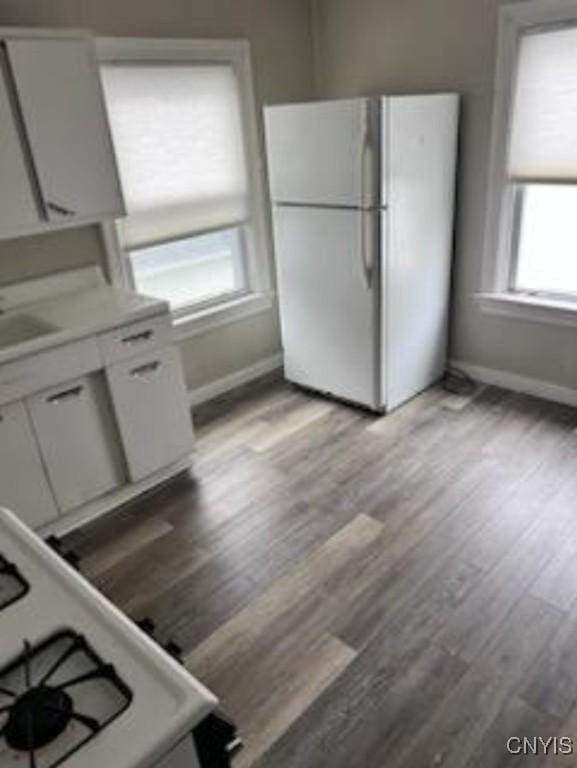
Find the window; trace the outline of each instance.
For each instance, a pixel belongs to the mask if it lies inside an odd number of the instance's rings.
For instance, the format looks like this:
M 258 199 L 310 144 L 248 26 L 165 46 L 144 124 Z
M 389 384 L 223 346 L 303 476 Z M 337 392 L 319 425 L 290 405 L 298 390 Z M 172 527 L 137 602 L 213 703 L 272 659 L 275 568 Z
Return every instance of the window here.
M 573 301 L 577 310 L 577 122 L 577 2 L 550 4 L 539 0 L 506 6 L 502 8 L 493 131 L 493 154 L 489 191 L 485 287 L 481 299 L 490 304 L 492 299 L 554 306 L 555 302 L 562 301 L 565 310 Z
M 527 184 L 520 188 L 519 214 L 517 238 L 517 249 L 512 276 L 513 288 L 520 292 L 538 294 L 577 295 L 577 185 Z
M 128 215 L 116 223 L 116 242 L 129 279 L 139 292 L 169 301 L 175 317 L 184 318 L 259 296 L 268 289 L 268 269 L 263 222 L 264 201 L 261 184 L 247 45 L 234 42 L 188 42 L 100 40 L 101 77 Z
M 167 299 L 175 309 L 192 306 L 219 297 L 238 294 L 246 291 L 245 249 L 242 228 L 234 227 L 143 248 L 135 248 L 129 253 L 136 284 L 141 292 L 147 295 L 157 295 Z

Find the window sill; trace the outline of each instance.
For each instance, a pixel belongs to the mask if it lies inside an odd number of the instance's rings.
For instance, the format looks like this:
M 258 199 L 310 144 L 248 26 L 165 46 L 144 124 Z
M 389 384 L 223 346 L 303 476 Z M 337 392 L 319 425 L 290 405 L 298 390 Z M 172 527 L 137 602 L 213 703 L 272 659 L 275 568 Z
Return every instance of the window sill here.
M 481 293 L 475 296 L 483 312 L 495 315 L 537 323 L 542 323 L 560 326 L 577 327 L 577 303 L 569 300 L 556 299 L 507 292 Z
M 274 305 L 274 293 L 254 293 L 202 310 L 198 311 L 186 316 L 175 318 L 173 322 L 174 334 L 177 342 L 194 336 L 205 333 L 221 326 L 233 323 L 268 310 Z

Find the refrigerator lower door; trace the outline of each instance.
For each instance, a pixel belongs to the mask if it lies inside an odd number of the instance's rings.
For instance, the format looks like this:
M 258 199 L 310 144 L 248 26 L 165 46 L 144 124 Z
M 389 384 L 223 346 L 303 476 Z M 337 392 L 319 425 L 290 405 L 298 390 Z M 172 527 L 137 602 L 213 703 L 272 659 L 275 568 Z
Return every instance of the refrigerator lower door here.
M 379 325 L 378 320 L 379 268 L 373 256 L 377 250 L 374 234 L 379 214 L 343 209 L 327 209 L 299 207 L 276 207 L 274 216 L 280 303 L 286 378 L 294 382 L 373 409 L 380 409 L 378 347 Z

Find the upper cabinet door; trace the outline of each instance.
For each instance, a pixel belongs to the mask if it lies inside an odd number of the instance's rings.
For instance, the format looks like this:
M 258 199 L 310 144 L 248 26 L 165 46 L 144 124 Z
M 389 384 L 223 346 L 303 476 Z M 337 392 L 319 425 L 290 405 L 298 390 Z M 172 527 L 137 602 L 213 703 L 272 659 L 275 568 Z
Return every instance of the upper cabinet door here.
M 21 142 L 17 124 L 12 108 L 13 94 L 11 94 L 5 52 L 0 47 L 0 192 L 2 200 L 0 207 L 0 233 L 6 237 L 15 236 L 37 228 L 40 222 L 39 202 L 33 191 L 30 169 Z
M 371 206 L 376 201 L 369 199 L 370 157 L 377 149 L 371 143 L 380 139 L 371 132 L 370 103 L 366 98 L 269 107 L 265 112 L 268 163 L 272 198 L 275 203 L 356 207 Z
M 124 209 L 111 140 L 92 41 L 88 38 L 34 39 L 7 39 L 6 47 L 22 120 L 47 218 L 54 223 L 75 219 L 96 220 L 123 215 Z

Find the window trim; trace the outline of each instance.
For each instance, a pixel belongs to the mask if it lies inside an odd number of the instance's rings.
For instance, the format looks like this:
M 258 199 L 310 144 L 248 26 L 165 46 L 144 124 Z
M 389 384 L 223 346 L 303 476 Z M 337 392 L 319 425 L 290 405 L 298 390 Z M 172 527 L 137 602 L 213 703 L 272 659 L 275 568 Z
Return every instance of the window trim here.
M 267 212 L 263 134 L 254 90 L 250 46 L 247 40 L 220 40 L 141 38 L 96 38 L 96 50 L 99 63 L 136 60 L 189 61 L 204 63 L 228 63 L 234 66 L 239 79 L 243 125 L 246 143 L 250 205 L 249 223 L 243 226 L 246 240 L 247 274 L 249 289 L 241 295 L 224 297 L 222 301 L 213 301 L 208 305 L 201 305 L 187 313 L 180 310 L 173 318 L 178 337 L 182 338 L 241 318 L 271 308 L 274 300 L 272 277 L 272 244 Z M 135 286 L 127 255 L 121 247 L 115 221 L 107 221 L 100 226 L 105 247 L 106 270 L 113 285 L 133 291 Z
M 527 0 L 521 3 L 510 3 L 500 7 L 489 169 L 487 189 L 486 216 L 481 290 L 475 296 L 483 310 L 498 315 L 563 325 L 577 325 L 577 304 L 568 297 L 520 292 L 512 288 L 512 273 L 516 256 L 514 252 L 515 220 L 518 215 L 518 187 L 507 179 L 506 168 L 510 131 L 513 93 L 517 66 L 520 35 L 532 29 L 560 24 L 577 24 L 577 0 Z

